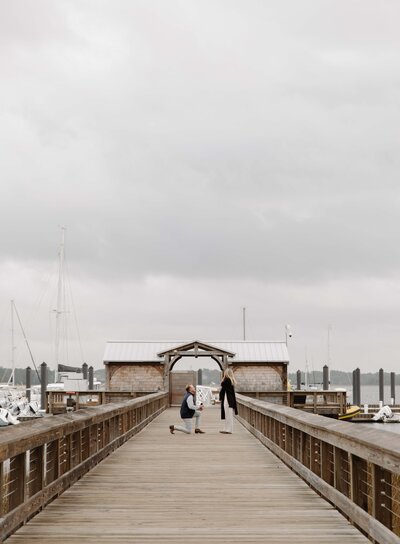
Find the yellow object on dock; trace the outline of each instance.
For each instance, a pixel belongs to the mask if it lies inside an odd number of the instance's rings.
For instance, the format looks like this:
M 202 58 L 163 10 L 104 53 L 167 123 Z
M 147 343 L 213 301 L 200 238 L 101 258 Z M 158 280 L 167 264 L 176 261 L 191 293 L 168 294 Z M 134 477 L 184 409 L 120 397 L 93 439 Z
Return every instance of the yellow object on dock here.
M 338 419 L 341 420 L 349 420 L 360 413 L 361 409 L 359 406 L 355 405 L 350 405 L 352 406 L 347 407 L 346 412 L 341 414 L 339 414 Z

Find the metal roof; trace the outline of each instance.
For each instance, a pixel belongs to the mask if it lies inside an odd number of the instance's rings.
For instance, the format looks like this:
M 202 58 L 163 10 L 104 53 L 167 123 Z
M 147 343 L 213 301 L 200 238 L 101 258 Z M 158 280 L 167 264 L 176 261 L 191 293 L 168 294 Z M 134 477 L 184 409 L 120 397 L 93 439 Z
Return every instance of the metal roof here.
M 103 359 L 104 363 L 113 362 L 162 362 L 163 358 L 157 356 L 157 354 L 188 343 L 183 341 L 155 342 L 131 341 L 111 341 L 106 343 L 105 351 Z M 202 342 L 234 353 L 233 362 L 260 362 L 283 363 L 289 363 L 289 356 L 286 342 L 251 341 L 223 342 L 213 341 L 211 342 Z

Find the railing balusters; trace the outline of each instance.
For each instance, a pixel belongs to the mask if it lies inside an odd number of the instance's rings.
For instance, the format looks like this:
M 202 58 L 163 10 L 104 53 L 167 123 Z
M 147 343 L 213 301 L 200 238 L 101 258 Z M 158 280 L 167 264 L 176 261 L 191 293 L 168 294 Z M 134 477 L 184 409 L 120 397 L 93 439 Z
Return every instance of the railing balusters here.
M 325 482 L 334 487 L 334 469 L 333 450 L 333 446 L 325 442 L 321 442 L 321 476 Z
M 368 499 L 369 495 L 367 478 L 368 474 L 367 461 L 355 455 L 351 454 L 350 456 L 351 460 L 351 499 L 364 510 L 368 512 Z
M 379 466 L 374 465 L 373 470 L 374 507 L 375 517 L 386 526 L 390 527 L 392 523 L 392 500 L 391 477 L 390 473 Z

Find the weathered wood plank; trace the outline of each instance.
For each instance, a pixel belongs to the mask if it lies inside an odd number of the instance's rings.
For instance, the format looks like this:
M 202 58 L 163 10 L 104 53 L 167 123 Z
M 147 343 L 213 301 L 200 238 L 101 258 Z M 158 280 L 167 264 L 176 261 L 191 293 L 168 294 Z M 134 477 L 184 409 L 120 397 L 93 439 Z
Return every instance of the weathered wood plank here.
M 203 435 L 169 434 L 168 424 L 179 421 L 177 409 L 167 410 L 140 433 L 127 442 L 7 540 L 12 544 L 44 543 L 99 544 L 114 542 L 119 544 L 136 542 L 164 544 L 186 542 L 193 544 L 208 542 L 258 543 L 335 544 L 353 544 L 370 542 L 327 502 L 320 497 L 236 421 L 234 435 L 219 434 L 220 425 L 218 409 L 210 408 L 205 411 L 202 424 L 207 433 Z

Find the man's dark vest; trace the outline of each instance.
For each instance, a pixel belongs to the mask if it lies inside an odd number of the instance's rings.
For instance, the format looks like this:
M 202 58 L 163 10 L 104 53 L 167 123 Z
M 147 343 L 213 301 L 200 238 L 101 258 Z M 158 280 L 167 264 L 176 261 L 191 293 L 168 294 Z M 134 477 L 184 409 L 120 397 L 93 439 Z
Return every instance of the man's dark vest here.
M 189 396 L 193 396 L 191 392 L 187 392 L 182 402 L 180 411 L 180 415 L 182 419 L 186 419 L 193 418 L 195 411 L 190 409 L 189 408 L 187 404 L 187 400 Z

